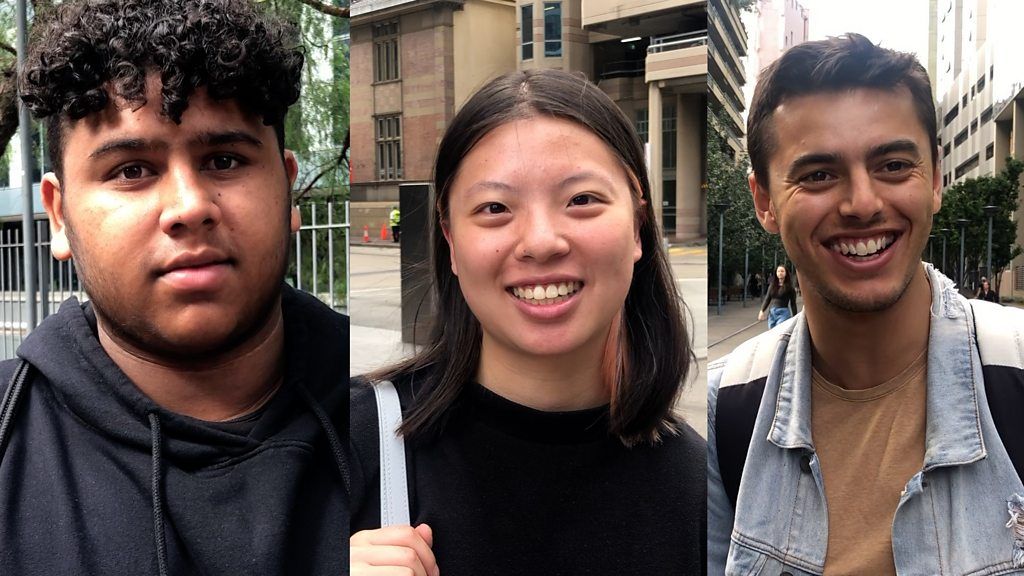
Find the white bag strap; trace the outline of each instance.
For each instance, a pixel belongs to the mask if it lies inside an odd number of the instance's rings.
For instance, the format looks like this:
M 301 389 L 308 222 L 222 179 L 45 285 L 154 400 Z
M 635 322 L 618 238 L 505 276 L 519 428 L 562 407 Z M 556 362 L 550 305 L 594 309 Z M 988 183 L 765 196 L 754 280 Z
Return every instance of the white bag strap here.
M 399 397 L 396 389 L 390 381 L 380 381 L 373 385 L 378 411 L 378 427 L 379 428 L 381 527 L 396 525 L 410 525 L 410 514 L 404 441 L 397 431 L 402 422 L 402 413 Z

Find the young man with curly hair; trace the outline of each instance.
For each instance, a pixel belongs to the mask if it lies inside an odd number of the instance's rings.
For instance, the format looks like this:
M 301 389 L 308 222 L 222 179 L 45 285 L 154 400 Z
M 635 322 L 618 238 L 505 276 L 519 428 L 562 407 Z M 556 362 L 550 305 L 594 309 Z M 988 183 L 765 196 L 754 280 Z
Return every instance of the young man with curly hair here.
M 298 98 L 303 55 L 292 28 L 259 12 L 250 0 L 86 0 L 66 3 L 35 25 L 31 53 L 19 76 L 21 100 L 46 124 L 54 173 L 44 175 L 40 191 L 50 223 L 54 257 L 73 260 L 90 301 L 69 300 L 25 339 L 17 358 L 0 366 L 0 572 L 7 574 L 340 574 L 347 559 L 347 471 L 341 449 L 347 429 L 347 320 L 311 297 L 283 285 L 290 236 L 300 222 L 289 193 L 298 169 L 293 154 L 284 149 L 284 114 Z
M 797 269 L 804 298 L 804 311 L 709 366 L 708 441 L 709 574 L 948 574 L 1024 574 L 1024 421 L 1020 418 L 1024 397 L 1024 314 L 962 297 L 950 280 L 920 259 L 942 199 L 935 110 L 928 75 L 913 56 L 882 48 L 853 34 L 794 46 L 760 75 L 748 119 L 748 148 L 753 168 L 750 182 L 756 214 L 767 232 L 779 234 Z

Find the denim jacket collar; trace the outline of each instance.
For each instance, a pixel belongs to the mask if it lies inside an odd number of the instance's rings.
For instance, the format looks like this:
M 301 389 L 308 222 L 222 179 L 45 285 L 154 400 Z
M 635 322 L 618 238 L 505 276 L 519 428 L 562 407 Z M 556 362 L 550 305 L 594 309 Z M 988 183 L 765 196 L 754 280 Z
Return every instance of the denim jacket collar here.
M 971 361 L 976 355 L 973 317 L 970 308 L 958 294 L 953 282 L 925 262 L 924 267 L 930 285 L 932 298 L 929 340 L 927 384 L 927 422 L 924 470 L 975 462 L 986 456 L 978 404 L 977 386 L 982 384 L 981 374 L 975 373 L 976 363 Z M 775 413 L 769 433 L 769 441 L 781 448 L 813 450 L 811 431 L 811 339 L 805 316 L 802 312 L 789 324 L 788 345 L 779 349 L 786 357 L 784 362 L 773 362 L 773 371 L 781 367 L 782 375 L 768 373 L 769 381 L 780 378 Z

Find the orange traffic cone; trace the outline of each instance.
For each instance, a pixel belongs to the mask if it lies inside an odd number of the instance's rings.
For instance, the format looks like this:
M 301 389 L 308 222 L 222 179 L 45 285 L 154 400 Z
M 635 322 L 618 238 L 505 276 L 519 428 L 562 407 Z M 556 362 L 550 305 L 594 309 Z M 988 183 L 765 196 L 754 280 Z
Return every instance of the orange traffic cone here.
M 387 229 L 386 224 L 382 224 L 380 233 L 380 237 L 381 241 L 386 241 L 388 237 L 388 233 Z
M 362 239 L 364 243 L 368 243 L 371 241 L 370 238 L 368 230 L 368 225 L 364 225 L 363 238 L 364 239 Z

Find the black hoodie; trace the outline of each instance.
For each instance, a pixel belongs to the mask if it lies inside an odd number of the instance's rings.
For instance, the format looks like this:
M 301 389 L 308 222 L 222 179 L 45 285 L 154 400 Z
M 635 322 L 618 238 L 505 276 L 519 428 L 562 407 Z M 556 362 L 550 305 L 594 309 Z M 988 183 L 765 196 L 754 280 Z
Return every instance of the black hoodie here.
M 347 437 L 347 367 L 348 321 L 309 296 L 286 287 L 282 299 L 285 328 L 286 378 L 280 390 L 245 430 L 204 422 L 163 409 L 141 392 L 103 351 L 95 335 L 95 318 L 90 306 L 71 299 L 27 337 L 17 354 L 30 364 L 6 430 L 0 420 L 0 575 L 226 575 L 341 574 L 348 560 L 348 472 L 340 449 Z M 0 363 L 0 388 L 9 404 L 12 373 L 24 371 L 19 360 Z

